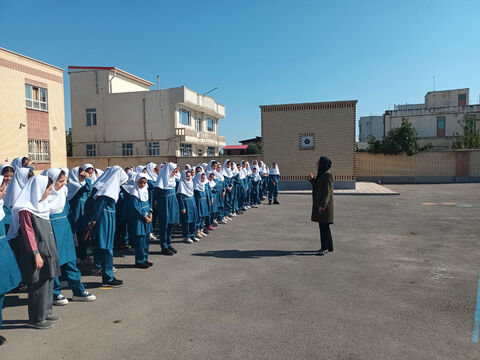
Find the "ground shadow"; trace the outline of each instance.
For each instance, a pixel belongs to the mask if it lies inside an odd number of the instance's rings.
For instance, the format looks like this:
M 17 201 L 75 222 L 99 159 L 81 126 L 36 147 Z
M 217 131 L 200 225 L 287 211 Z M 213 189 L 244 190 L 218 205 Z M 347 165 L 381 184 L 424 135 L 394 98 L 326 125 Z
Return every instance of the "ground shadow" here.
M 1 329 L 4 330 L 8 330 L 21 329 L 28 328 L 27 323 L 28 325 L 28 320 L 3 320 L 3 325 Z
M 219 250 L 217 251 L 208 251 L 204 253 L 195 253 L 191 255 L 195 256 L 208 257 L 213 257 L 231 259 L 235 258 L 246 259 L 256 259 L 266 257 L 272 257 L 295 256 L 310 256 L 318 254 L 318 250 L 312 251 L 294 251 L 272 250 L 250 250 L 246 251 L 234 250 Z
M 5 308 L 10 307 L 24 306 L 28 305 L 28 299 L 26 298 L 21 298 L 17 295 L 6 295 L 4 299 L 4 306 Z

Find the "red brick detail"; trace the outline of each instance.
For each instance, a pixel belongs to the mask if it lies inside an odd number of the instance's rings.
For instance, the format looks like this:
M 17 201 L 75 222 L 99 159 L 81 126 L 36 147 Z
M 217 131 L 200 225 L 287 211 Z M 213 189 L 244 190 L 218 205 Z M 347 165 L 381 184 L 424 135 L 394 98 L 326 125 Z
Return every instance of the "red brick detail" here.
M 50 162 L 46 163 L 41 163 L 37 162 L 35 165 L 35 171 L 43 170 L 47 170 L 51 168 L 51 164 Z
M 328 102 L 306 103 L 292 104 L 270 105 L 260 105 L 261 112 L 268 112 L 291 111 L 314 110 L 338 109 L 355 107 L 358 100 L 352 100 L 350 101 L 342 101 Z
M 0 59 L 0 65 L 7 68 L 27 74 L 43 78 L 52 81 L 63 84 L 63 78 L 60 76 L 54 75 L 44 71 L 40 70 L 21 64 L 1 58 Z
M 28 139 L 46 140 L 50 140 L 49 131 L 49 121 L 48 112 L 32 110 L 30 109 L 26 109 L 27 113 L 27 133 Z
M 459 151 L 455 153 L 455 176 L 458 177 L 468 177 L 469 175 L 469 152 L 461 151 Z
M 25 83 L 31 85 L 38 87 L 45 88 L 47 88 L 47 84 L 45 83 L 34 80 L 33 79 L 25 78 Z

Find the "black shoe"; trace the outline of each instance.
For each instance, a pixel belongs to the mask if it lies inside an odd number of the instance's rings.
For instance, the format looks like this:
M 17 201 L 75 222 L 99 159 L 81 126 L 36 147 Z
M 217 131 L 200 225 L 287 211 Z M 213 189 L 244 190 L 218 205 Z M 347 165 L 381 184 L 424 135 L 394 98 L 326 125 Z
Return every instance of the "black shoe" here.
M 177 250 L 171 246 L 169 246 L 168 249 L 175 254 L 177 254 Z
M 47 316 L 46 319 L 48 321 L 52 322 L 56 322 L 59 318 L 59 317 L 52 314 L 52 315 Z
M 40 330 L 48 329 L 52 327 L 53 323 L 49 321 L 45 320 L 44 321 L 38 322 L 37 323 L 29 322 L 27 325 L 28 327 Z
M 146 262 L 142 263 L 135 263 L 135 268 L 142 269 L 147 269 L 151 266 Z
M 274 204 L 278 205 L 279 204 L 280 204 L 277 199 L 276 201 L 275 199 Z
M 333 248 L 331 248 L 327 250 L 330 252 L 333 252 Z
M 153 263 L 148 261 L 145 262 L 150 266 L 148 267 L 152 267 L 153 265 Z
M 162 249 L 161 253 L 162 255 L 171 256 L 175 254 L 169 249 L 167 248 L 164 248 L 165 249 Z
M 103 282 L 102 285 L 103 287 L 116 288 L 121 287 L 123 285 L 123 281 L 115 278 L 113 278 L 113 280 L 109 282 Z
M 319 250 L 319 252 L 315 255 L 319 256 L 323 256 L 325 255 L 330 251 L 326 250 Z
M 6 338 L 2 336 L 0 336 L 0 346 L 4 344 L 6 342 Z
M 272 205 L 272 201 L 270 200 L 269 199 L 268 205 Z

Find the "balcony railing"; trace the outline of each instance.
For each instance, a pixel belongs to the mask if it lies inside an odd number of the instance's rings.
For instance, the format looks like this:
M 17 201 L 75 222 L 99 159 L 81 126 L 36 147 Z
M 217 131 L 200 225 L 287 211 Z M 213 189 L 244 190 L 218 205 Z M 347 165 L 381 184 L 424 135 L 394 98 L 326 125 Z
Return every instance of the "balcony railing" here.
M 175 130 L 175 134 L 176 136 L 181 138 L 181 141 L 185 141 L 186 136 L 187 137 L 191 137 L 196 138 L 200 140 L 209 140 L 222 143 L 225 143 L 225 137 L 216 135 L 214 132 L 199 131 L 193 130 L 186 128 L 176 128 Z

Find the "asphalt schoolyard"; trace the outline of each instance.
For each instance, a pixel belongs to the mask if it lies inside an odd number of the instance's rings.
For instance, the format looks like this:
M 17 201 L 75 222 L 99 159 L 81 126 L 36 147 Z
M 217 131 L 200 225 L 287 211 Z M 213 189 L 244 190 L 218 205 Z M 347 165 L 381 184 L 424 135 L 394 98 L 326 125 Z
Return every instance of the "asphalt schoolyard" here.
M 475 342 L 479 324 L 475 320 L 480 264 L 480 184 L 449 184 L 445 185 L 393 185 L 388 187 L 399 192 L 399 196 L 335 196 L 334 252 L 323 257 L 314 256 L 319 247 L 319 227 L 310 222 L 311 197 L 307 195 L 280 195 L 280 206 L 262 206 L 236 218 L 196 244 L 174 244 L 180 253 L 172 257 L 160 256 L 158 241 L 151 244 L 151 260 L 156 264 L 149 270 L 133 269 L 133 255 L 116 255 L 117 276 L 125 282 L 123 288 L 108 290 L 98 288 L 100 277 L 84 276 L 84 283 L 98 297 L 94 303 L 71 303 L 53 310 L 61 318 L 51 329 L 42 331 L 25 328 L 27 317 L 26 294 L 8 294 L 4 311 L 4 326 L 0 331 L 9 340 L 0 349 L 0 359 L 363 359 L 480 359 L 480 344 Z M 64 290 L 63 294 L 71 298 L 71 290 Z

